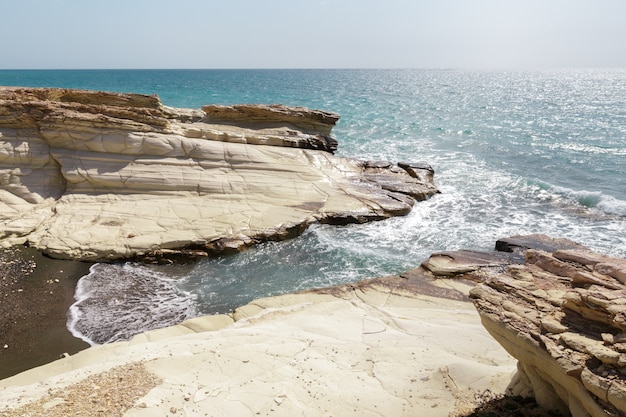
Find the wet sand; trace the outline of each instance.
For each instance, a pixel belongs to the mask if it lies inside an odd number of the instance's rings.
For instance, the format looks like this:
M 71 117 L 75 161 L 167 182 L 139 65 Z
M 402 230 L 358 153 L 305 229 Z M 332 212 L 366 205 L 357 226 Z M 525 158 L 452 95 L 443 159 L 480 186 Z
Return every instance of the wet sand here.
M 74 291 L 77 281 L 89 271 L 90 263 L 52 259 L 44 256 L 37 250 L 20 246 L 7 249 L 0 249 L 0 380 L 23 371 L 56 360 L 65 353 L 73 354 L 90 346 L 74 336 L 66 329 L 67 311 L 73 302 Z

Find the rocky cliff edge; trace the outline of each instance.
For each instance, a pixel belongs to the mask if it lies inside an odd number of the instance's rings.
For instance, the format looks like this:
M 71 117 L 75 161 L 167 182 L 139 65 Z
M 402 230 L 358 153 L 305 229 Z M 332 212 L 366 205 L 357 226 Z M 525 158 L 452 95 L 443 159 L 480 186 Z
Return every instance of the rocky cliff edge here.
M 626 260 L 596 253 L 576 243 L 562 239 L 553 239 L 540 235 L 528 235 L 500 239 L 496 245 L 497 252 L 454 251 L 435 254 L 423 265 L 436 274 L 461 277 L 481 283 L 469 292 L 485 328 L 518 362 L 518 373 L 508 389 L 511 393 L 526 396 L 534 396 L 539 404 L 546 408 L 576 417 L 626 416 L 626 285 Z
M 48 417 L 105 415 L 134 416 L 302 416 L 411 416 L 450 417 L 466 415 L 478 404 L 490 400 L 504 391 L 515 368 L 515 362 L 486 332 L 467 296 L 468 284 L 436 280 L 421 268 L 403 274 L 341 286 L 257 300 L 228 314 L 198 317 L 174 326 L 143 333 L 129 341 L 101 345 L 0 381 L 0 416 L 44 415 Z
M 314 222 L 345 224 L 407 214 L 416 200 L 423 200 L 436 193 L 432 168 L 421 164 L 362 161 L 334 156 L 337 143 L 330 134 L 339 116 L 333 113 L 278 105 L 203 106 L 202 110 L 169 108 L 155 96 L 61 89 L 0 88 L 0 245 L 29 244 L 54 257 L 95 261 L 138 257 L 158 259 L 176 255 L 195 256 L 234 251 L 263 240 L 294 237 Z

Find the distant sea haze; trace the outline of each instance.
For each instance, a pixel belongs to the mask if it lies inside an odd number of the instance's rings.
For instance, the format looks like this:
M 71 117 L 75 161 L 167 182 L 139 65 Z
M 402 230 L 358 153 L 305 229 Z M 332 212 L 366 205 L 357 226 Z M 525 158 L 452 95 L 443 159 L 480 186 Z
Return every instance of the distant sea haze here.
M 569 238 L 595 250 L 626 258 L 626 70 L 485 71 L 427 70 L 87 70 L 49 71 L 0 71 L 0 85 L 79 88 L 158 95 L 167 106 L 199 108 L 203 104 L 269 103 L 305 106 L 339 113 L 342 117 L 333 132 L 339 143 L 338 154 L 365 159 L 431 163 L 436 172 L 435 179 L 442 193 L 425 202 L 419 202 L 409 216 L 361 225 L 312 227 L 302 236 L 291 241 L 266 243 L 235 256 L 203 261 L 188 267 L 149 267 L 132 264 L 93 268 L 82 288 L 90 288 L 89 282 L 103 276 L 110 280 L 127 279 L 134 274 L 147 283 L 137 288 L 157 288 L 132 297 L 139 306 L 107 315 L 109 322 L 91 322 L 105 304 L 90 299 L 89 290 L 79 294 L 82 302 L 75 306 L 71 326 L 85 339 L 100 343 L 118 334 L 134 311 L 150 311 L 165 322 L 174 310 L 189 316 L 226 311 L 259 297 L 315 287 L 326 286 L 396 273 L 419 265 L 431 252 L 461 248 L 491 250 L 497 238 L 510 235 L 536 233 Z M 154 320 L 137 326 L 139 332 L 160 322 Z M 89 331 L 105 328 L 104 334 Z

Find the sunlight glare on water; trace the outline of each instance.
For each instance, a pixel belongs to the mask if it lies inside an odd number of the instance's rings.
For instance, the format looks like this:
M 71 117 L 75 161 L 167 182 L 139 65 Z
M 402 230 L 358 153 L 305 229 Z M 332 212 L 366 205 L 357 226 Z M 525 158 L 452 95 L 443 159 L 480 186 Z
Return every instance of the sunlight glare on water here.
M 417 266 L 433 252 L 460 248 L 491 250 L 497 238 L 509 235 L 539 233 L 572 239 L 600 252 L 622 257 L 626 255 L 626 70 L 492 71 L 431 70 L 238 70 L 156 71 L 100 71 L 0 72 L 0 82 L 11 86 L 12 77 L 22 85 L 37 84 L 156 94 L 169 106 L 197 108 L 204 104 L 271 103 L 298 105 L 340 113 L 341 119 L 333 131 L 339 142 L 338 155 L 364 159 L 430 163 L 435 168 L 435 180 L 442 193 L 417 205 L 408 216 L 363 225 L 311 227 L 305 235 L 291 241 L 267 243 L 235 256 L 202 261 L 184 271 L 173 268 L 151 269 L 154 274 L 172 275 L 182 304 L 173 303 L 186 312 L 188 299 L 196 314 L 224 312 L 259 297 L 348 282 L 400 272 Z M 163 297 L 143 290 L 134 297 L 147 305 L 161 302 Z M 85 329 L 100 325 L 96 314 L 73 319 Z M 130 279 L 135 264 L 125 265 Z M 143 326 L 166 325 L 165 321 Z

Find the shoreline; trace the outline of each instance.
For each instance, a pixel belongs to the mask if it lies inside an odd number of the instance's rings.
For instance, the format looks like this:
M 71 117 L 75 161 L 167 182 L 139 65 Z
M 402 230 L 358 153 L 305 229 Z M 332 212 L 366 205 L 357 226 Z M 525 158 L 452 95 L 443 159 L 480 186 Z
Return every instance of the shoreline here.
M 374 414 L 395 415 L 424 414 L 432 417 L 459 416 L 474 408 L 477 394 L 502 395 L 515 369 L 515 362 L 487 333 L 470 301 L 419 294 L 412 284 L 423 284 L 418 274 L 377 278 L 341 286 L 258 299 L 237 309 L 230 315 L 201 316 L 169 327 L 143 333 L 130 341 L 96 346 L 64 359 L 0 382 L 0 400 L 8 417 L 44 411 L 51 416 L 75 415 L 80 410 L 111 412 L 110 406 L 124 403 L 123 410 L 137 415 L 202 414 L 215 411 L 222 415 L 297 414 L 326 415 L 330 413 L 345 415 L 367 410 Z M 445 291 L 466 293 L 472 285 L 460 282 L 444 284 Z M 131 383 L 143 391 L 133 401 L 125 402 Z M 101 402 L 92 399 L 104 393 L 112 393 Z M 136 378 L 133 368 L 150 377 Z M 122 380 L 125 388 L 114 392 Z M 93 378 L 100 380 L 94 389 Z M 454 343 L 460 337 L 464 344 Z
M 87 274 L 92 263 L 54 259 L 46 256 L 37 250 L 19 245 L 7 248 L 0 249 L 0 330 L 0 380 L 58 359 L 66 353 L 71 355 L 89 347 L 87 343 L 73 336 L 66 328 L 67 312 L 74 301 L 74 293 L 76 284 L 81 277 Z
M 126 404 L 123 409 L 178 412 L 191 407 L 199 410 L 236 407 L 239 401 L 249 409 L 251 400 L 255 407 L 268 408 L 253 398 L 247 398 L 251 382 L 266 390 L 270 411 L 299 409 L 299 399 L 307 397 L 309 406 L 327 411 L 323 398 L 329 395 L 348 400 L 347 409 L 354 411 L 372 406 L 362 394 L 368 391 L 377 398 L 373 407 L 381 406 L 392 414 L 415 410 L 434 416 L 484 417 L 514 410 L 535 417 L 558 415 L 541 408 L 534 399 L 513 396 L 512 385 L 517 362 L 488 333 L 467 296 L 477 280 L 446 279 L 450 271 L 462 272 L 467 267 L 493 267 L 495 262 L 514 262 L 517 255 L 496 256 L 470 251 L 436 253 L 422 266 L 399 275 L 371 279 L 355 283 L 258 299 L 236 309 L 229 315 L 201 316 L 172 326 L 143 333 L 129 342 L 100 345 L 55 362 L 37 368 L 0 381 L 7 404 L 6 416 L 17 416 L 35 410 L 53 408 L 51 416 L 66 416 L 80 409 L 93 407 L 92 395 L 84 395 L 96 378 L 119 404 L 126 401 L 126 390 L 114 391 L 122 380 L 137 380 L 144 402 Z M 51 259 L 30 248 L 0 249 L 2 289 L 5 293 L 11 284 L 16 301 L 29 290 L 31 298 L 43 293 L 49 311 L 65 308 L 62 302 L 50 303 L 69 298 L 67 306 L 71 305 L 75 283 L 89 270 L 89 264 Z M 330 386 L 357 376 L 350 386 L 358 387 L 351 393 L 335 394 L 310 383 L 321 376 L 328 377 Z M 242 394 L 224 404 L 207 383 L 231 378 L 228 384 L 228 390 Z M 173 397 L 168 391 L 172 374 L 188 391 L 180 400 L 179 389 Z M 294 385 L 276 392 L 285 377 L 293 379 Z M 15 311 L 23 313 L 26 303 L 15 302 Z M 232 369 L 233 361 L 238 372 L 221 375 L 222 369 Z M 413 366 L 391 371 L 399 362 Z M 27 311 L 34 317 L 40 317 L 38 308 Z M 466 342 L 461 346 L 453 342 L 460 337 Z M 62 332 L 79 342 L 64 327 Z M 215 392 L 219 394 L 224 386 L 221 382 Z M 135 371 L 148 378 L 140 378 L 135 378 Z M 195 386 L 207 388 L 193 393 Z M 49 356 L 43 363 L 58 359 Z M 245 379 L 250 372 L 257 377 Z

